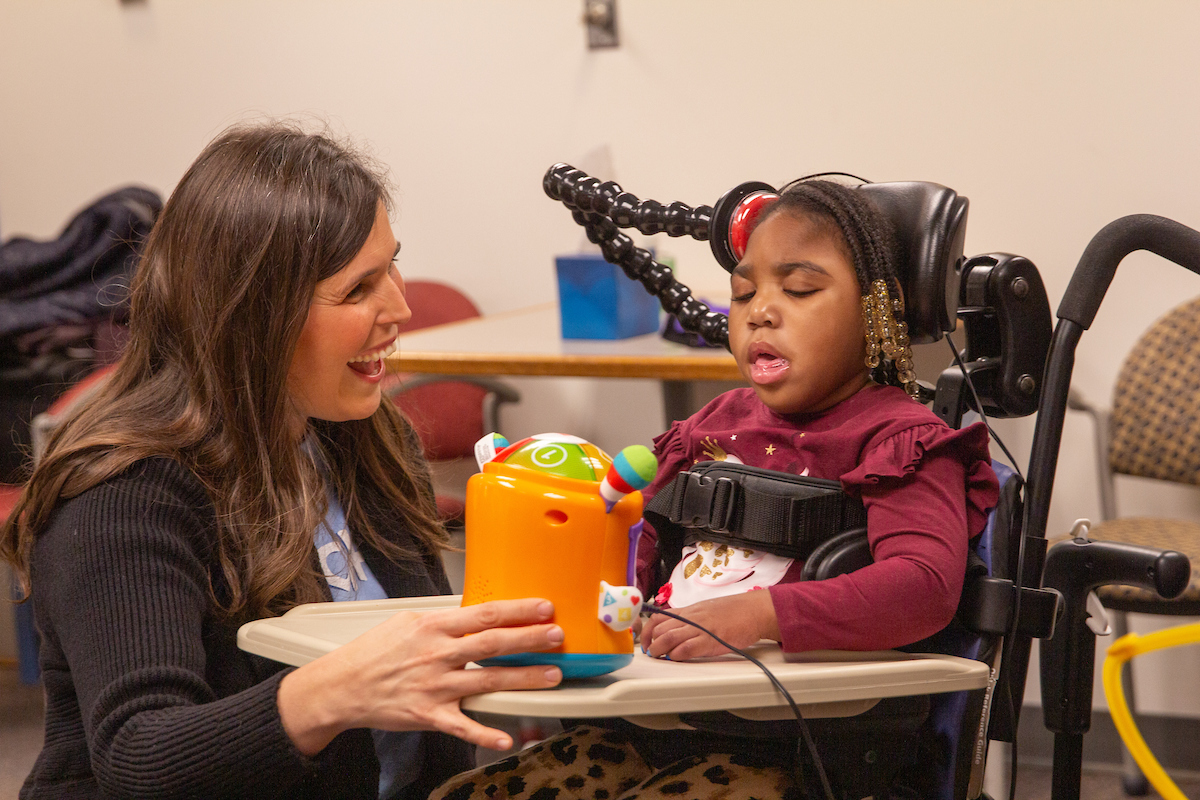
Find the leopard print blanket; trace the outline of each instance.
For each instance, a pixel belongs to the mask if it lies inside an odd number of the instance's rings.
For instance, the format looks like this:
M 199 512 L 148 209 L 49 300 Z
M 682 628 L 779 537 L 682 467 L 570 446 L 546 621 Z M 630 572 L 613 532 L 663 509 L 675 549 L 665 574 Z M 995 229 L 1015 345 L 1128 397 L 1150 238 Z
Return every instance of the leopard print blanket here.
M 457 776 L 430 795 L 431 800 L 642 800 L 650 797 L 695 800 L 802 800 L 792 772 L 752 753 L 692 755 L 656 770 L 640 756 L 625 733 L 582 724 L 508 758 Z

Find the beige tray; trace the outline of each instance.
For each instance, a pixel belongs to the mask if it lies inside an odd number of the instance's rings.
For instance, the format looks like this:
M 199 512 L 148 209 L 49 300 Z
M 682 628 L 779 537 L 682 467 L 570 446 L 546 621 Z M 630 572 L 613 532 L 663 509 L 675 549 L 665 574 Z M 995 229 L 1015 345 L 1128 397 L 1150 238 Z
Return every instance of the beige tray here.
M 569 681 L 554 689 L 533 691 L 503 691 L 463 698 L 463 709 L 499 714 L 541 717 L 625 717 L 647 727 L 675 727 L 681 712 L 725 710 L 748 719 L 781 719 L 793 715 L 786 701 L 757 666 L 734 655 L 703 661 L 682 663 L 656 660 L 636 651 L 631 665 L 601 677 Z M 848 716 L 866 711 L 883 697 L 926 694 L 983 688 L 988 680 L 987 664 L 951 656 L 910 654 L 893 651 L 865 652 L 820 651 L 804 654 L 802 661 L 784 660 L 778 644 L 762 642 L 749 650 L 778 677 L 807 717 Z M 386 600 L 310 604 L 297 607 L 282 616 L 246 623 L 238 632 L 240 649 L 298 667 L 352 640 L 400 610 L 426 611 L 459 606 L 460 595 Z

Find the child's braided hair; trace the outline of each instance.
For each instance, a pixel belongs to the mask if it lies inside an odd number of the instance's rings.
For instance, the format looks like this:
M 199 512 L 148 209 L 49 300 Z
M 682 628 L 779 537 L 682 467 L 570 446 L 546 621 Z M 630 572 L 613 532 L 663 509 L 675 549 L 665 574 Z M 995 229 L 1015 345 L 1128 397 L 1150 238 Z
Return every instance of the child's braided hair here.
M 776 213 L 786 211 L 803 216 L 846 247 L 860 284 L 867 345 L 866 364 L 877 382 L 901 385 L 916 400 L 919 395 L 904 315 L 903 295 L 896 271 L 896 246 L 892 229 L 887 219 L 862 192 L 841 184 L 824 180 L 801 180 L 784 187 L 778 200 L 763 211 L 756 224 Z

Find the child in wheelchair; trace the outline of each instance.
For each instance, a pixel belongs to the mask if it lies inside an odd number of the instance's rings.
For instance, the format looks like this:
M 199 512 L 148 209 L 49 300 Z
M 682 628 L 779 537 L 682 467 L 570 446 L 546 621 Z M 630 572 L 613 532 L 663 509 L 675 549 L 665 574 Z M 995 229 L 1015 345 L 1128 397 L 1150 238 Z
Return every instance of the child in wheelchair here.
M 639 581 L 646 593 L 740 649 L 763 639 L 779 641 L 786 654 L 815 650 L 879 650 L 915 644 L 947 628 L 955 615 L 967 566 L 969 542 L 982 531 L 999 492 L 983 424 L 953 430 L 914 398 L 918 395 L 894 262 L 895 249 L 887 220 L 860 191 L 827 180 L 794 183 L 759 214 L 731 280 L 729 347 L 750 387 L 725 393 L 654 440 L 660 468 L 646 498 L 685 490 L 678 477 L 701 462 L 722 461 L 837 482 L 851 503 L 861 502 L 873 564 L 821 582 L 800 579 L 806 552 L 739 541 L 736 531 L 692 528 L 670 541 L 667 521 L 651 500 L 638 554 Z M 689 717 L 697 731 L 649 731 L 616 721 L 585 722 L 512 758 L 455 778 L 433 797 L 623 798 L 670 796 L 739 798 L 808 796 L 796 780 L 797 737 L 794 727 L 759 723 L 759 732 Z M 728 653 L 714 638 L 676 619 L 654 614 L 641 628 L 641 647 L 652 656 L 679 661 Z M 819 721 L 816 740 L 858 738 L 873 729 L 886 740 L 896 731 L 914 734 L 921 708 L 910 712 L 901 705 L 864 719 Z M 916 751 L 883 747 L 884 759 L 919 760 Z M 895 764 L 888 769 L 897 774 L 921 764 Z

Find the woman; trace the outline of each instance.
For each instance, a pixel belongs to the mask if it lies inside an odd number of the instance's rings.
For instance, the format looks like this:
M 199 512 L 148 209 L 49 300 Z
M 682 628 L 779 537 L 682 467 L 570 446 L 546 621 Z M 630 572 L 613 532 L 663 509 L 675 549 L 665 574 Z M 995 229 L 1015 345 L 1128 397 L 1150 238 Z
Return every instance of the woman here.
M 387 219 L 387 185 L 362 157 L 326 137 L 274 123 L 231 128 L 203 150 L 170 197 L 150 237 L 132 289 L 131 340 L 111 379 L 57 432 L 0 538 L 0 555 L 11 563 L 34 602 L 47 702 L 45 746 L 21 793 L 22 798 L 163 797 L 421 797 L 448 776 L 471 766 L 471 743 L 507 749 L 509 737 L 462 716 L 457 701 L 480 690 L 551 687 L 562 676 L 544 667 L 463 671 L 464 663 L 489 655 L 553 647 L 563 639 L 548 602 L 531 599 L 424 615 L 401 614 L 330 655 L 293 670 L 237 650 L 239 624 L 302 603 L 341 597 L 418 596 L 450 592 L 438 555 L 445 542 L 418 443 L 407 421 L 379 395 L 385 357 L 410 314 L 394 261 L 399 249 Z

